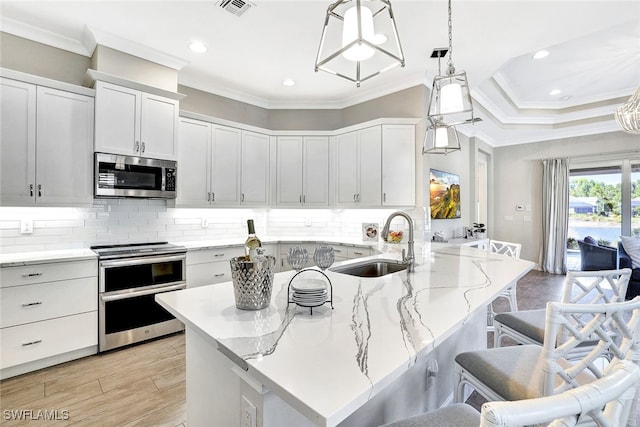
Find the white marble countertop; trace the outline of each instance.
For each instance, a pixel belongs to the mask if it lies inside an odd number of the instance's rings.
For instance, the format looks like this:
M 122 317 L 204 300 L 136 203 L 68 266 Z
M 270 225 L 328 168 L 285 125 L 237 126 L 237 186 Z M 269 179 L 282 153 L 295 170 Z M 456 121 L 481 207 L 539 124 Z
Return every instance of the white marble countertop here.
M 0 253 L 0 267 L 14 266 L 54 262 L 61 262 L 85 259 L 97 258 L 97 255 L 89 248 L 83 248 L 79 249 L 70 249 L 18 252 Z M 315 243 L 319 242 L 358 246 L 368 246 L 376 248 L 381 244 L 378 242 L 363 242 L 357 239 L 321 238 L 311 238 L 282 236 L 280 237 L 267 237 L 261 240 L 266 244 L 273 243 Z M 216 239 L 214 240 L 190 241 L 181 242 L 177 241 L 172 243 L 183 246 L 189 250 L 202 250 L 216 248 L 220 248 L 244 245 L 244 240 L 240 239 Z
M 6 267 L 44 263 L 63 262 L 88 259 L 97 259 L 97 254 L 90 249 L 76 249 L 54 250 L 26 252 L 8 253 L 4 253 L 0 254 L 0 267 Z
M 327 271 L 333 286 L 333 311 L 328 304 L 314 309 L 312 316 L 309 309 L 287 304 L 288 283 L 295 272 L 276 273 L 270 306 L 257 312 L 236 309 L 232 282 L 195 288 L 158 295 L 156 300 L 192 329 L 211 341 L 212 346 L 222 344 L 248 369 L 247 373 L 273 391 L 318 425 L 336 425 L 408 370 L 421 355 L 429 352 L 459 329 L 478 310 L 486 310 L 486 305 L 502 290 L 533 268 L 533 262 L 514 259 L 473 248 L 456 246 L 425 245 L 424 256 L 420 257 L 415 273 L 401 272 L 377 278 L 360 278 Z M 399 257 L 395 249 L 392 253 L 371 257 Z M 343 263 L 360 262 L 361 258 Z M 406 245 L 392 245 L 398 249 Z
M 367 242 L 362 241 L 362 239 L 329 237 L 313 237 L 291 236 L 279 236 L 275 237 L 271 236 L 260 236 L 262 244 L 275 244 L 316 243 L 337 244 L 344 245 L 376 247 L 381 243 L 377 241 Z M 244 245 L 244 240 L 240 237 L 235 239 L 225 239 L 205 240 L 197 241 L 171 242 L 185 247 L 189 250 L 195 250 L 216 248 L 236 246 L 240 246 Z

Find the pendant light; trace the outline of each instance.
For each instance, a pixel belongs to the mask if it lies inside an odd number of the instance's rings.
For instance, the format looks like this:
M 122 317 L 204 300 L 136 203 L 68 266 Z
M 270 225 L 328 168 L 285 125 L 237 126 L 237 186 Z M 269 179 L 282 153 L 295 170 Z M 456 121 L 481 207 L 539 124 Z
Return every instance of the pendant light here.
M 640 134 L 640 86 L 628 101 L 616 109 L 614 114 L 616 122 L 624 132 L 632 134 Z
M 423 145 L 423 154 L 447 154 L 454 151 L 460 151 L 461 149 L 457 131 L 455 126 L 444 124 L 432 118 L 427 118 L 427 124 L 428 124 Z
M 474 122 L 472 99 L 470 93 L 466 72 L 462 71 L 456 72 L 453 62 L 452 57 L 453 48 L 452 43 L 452 17 L 451 0 L 448 0 L 448 37 L 449 41 L 448 56 L 448 62 L 445 74 L 442 75 L 440 67 L 440 59 L 447 54 L 447 49 L 435 49 L 431 57 L 438 57 L 438 75 L 434 77 L 431 92 L 428 110 L 428 117 L 433 117 L 435 121 L 447 125 L 454 125 Z
M 400 43 L 390 0 L 339 0 L 329 6 L 326 14 L 320 43 L 316 58 L 315 67 L 316 72 L 321 70 L 355 83 L 359 87 L 361 83 L 383 72 L 399 66 L 404 67 L 405 63 L 404 55 Z

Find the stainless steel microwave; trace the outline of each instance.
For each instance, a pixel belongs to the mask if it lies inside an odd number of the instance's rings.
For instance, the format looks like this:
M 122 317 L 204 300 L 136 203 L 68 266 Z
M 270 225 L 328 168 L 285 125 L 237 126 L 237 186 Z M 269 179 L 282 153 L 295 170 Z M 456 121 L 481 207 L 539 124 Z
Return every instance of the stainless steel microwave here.
M 103 153 L 95 153 L 94 182 L 95 186 L 94 196 L 99 197 L 126 197 L 149 198 L 161 198 L 172 199 L 176 198 L 177 163 L 173 161 Z

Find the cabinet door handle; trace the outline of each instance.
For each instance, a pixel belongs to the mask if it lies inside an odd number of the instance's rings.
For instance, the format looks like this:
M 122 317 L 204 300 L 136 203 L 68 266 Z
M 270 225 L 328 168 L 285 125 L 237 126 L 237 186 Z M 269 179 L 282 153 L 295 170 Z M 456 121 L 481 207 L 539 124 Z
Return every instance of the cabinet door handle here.
M 207 192 L 207 201 L 210 202 L 211 200 L 211 192 Z
M 219 254 L 214 254 L 214 257 L 224 257 L 225 254 L 223 253 L 217 253 Z
M 357 194 L 354 194 L 353 197 L 354 204 L 356 202 L 356 198 Z
M 38 197 L 42 197 L 42 186 L 40 183 L 38 186 Z
M 32 184 L 30 184 L 29 187 L 30 196 L 33 197 L 34 195 L 34 185 Z
M 211 201 L 214 202 L 215 202 L 215 192 L 212 192 L 211 195 Z
M 361 252 L 354 251 L 353 253 L 356 255 L 363 255 L 363 253 Z
M 386 193 L 383 193 L 383 202 L 386 202 Z
M 135 152 L 139 152 L 140 150 L 140 145 L 139 141 L 136 141 L 135 144 Z
M 214 274 L 214 277 L 222 277 L 226 274 L 222 273 L 218 273 L 220 274 Z
M 141 152 L 144 153 L 146 148 L 145 142 L 142 142 L 141 148 Z
M 241 195 L 241 202 L 244 202 L 245 200 L 245 196 L 243 192 Z
M 302 195 L 299 195 L 299 203 L 302 203 Z
M 43 341 L 40 339 L 25 343 L 22 344 L 23 348 L 24 347 L 33 345 L 41 343 Z
M 304 195 L 303 194 L 302 199 L 303 204 L 306 204 L 306 195 Z
M 28 303 L 24 303 L 23 302 L 22 307 L 29 307 L 34 306 L 41 305 L 44 303 L 41 301 L 38 301 L 34 302 Z
M 42 271 L 37 273 L 26 273 L 22 274 L 22 277 L 25 278 L 30 278 L 39 277 L 43 275 Z

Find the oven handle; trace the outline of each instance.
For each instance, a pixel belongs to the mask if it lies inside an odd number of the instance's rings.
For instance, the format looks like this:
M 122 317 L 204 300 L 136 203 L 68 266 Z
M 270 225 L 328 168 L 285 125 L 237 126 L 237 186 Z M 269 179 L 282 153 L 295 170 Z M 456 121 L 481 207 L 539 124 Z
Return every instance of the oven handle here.
M 101 300 L 105 302 L 115 301 L 125 299 L 147 295 L 152 294 L 165 292 L 184 289 L 186 288 L 186 283 L 181 284 L 159 288 L 148 289 L 141 291 L 129 292 L 120 294 L 104 296 L 105 295 L 101 295 Z
M 155 263 L 186 260 L 186 256 L 183 254 L 179 255 L 163 256 L 151 256 L 141 257 L 133 259 L 121 260 L 115 260 L 101 261 L 100 266 L 105 268 L 126 266 Z

